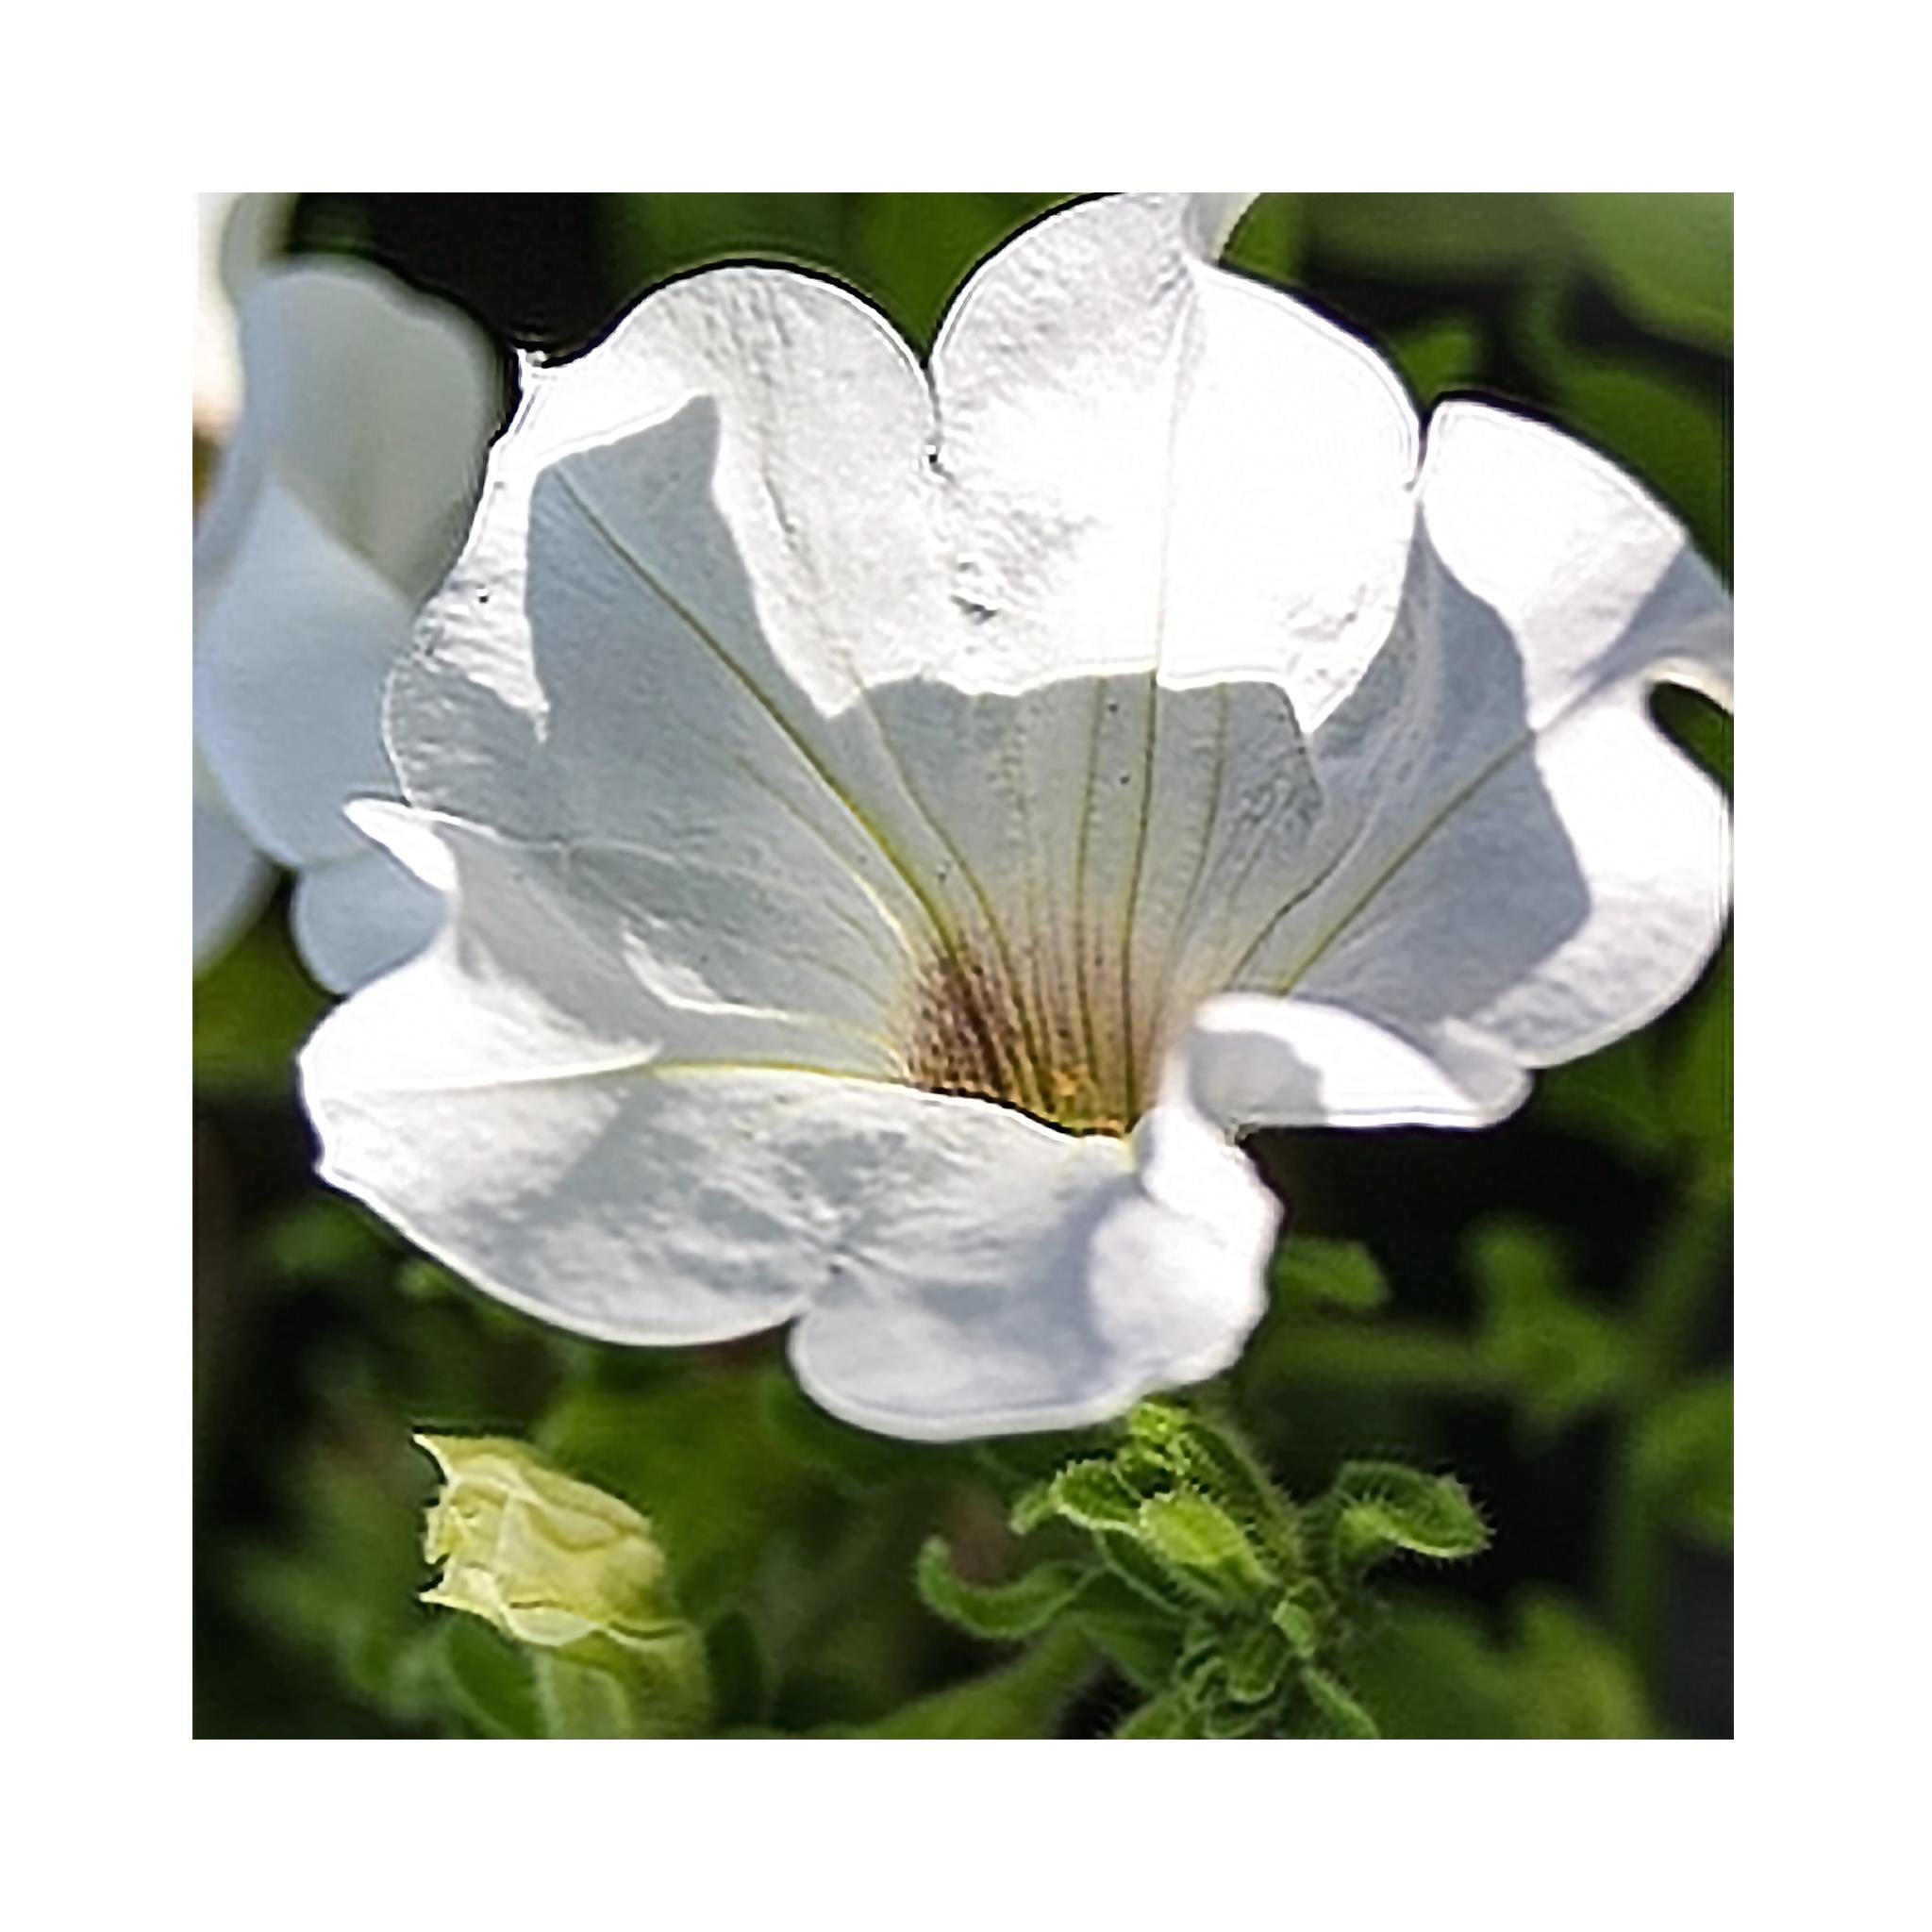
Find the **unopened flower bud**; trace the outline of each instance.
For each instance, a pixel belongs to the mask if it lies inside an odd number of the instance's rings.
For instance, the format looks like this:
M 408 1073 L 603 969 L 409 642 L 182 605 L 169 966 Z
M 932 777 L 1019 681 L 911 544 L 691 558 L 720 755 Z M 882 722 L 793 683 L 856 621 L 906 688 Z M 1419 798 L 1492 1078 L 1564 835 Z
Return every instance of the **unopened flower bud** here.
M 624 1502 L 552 1468 L 526 1445 L 508 1439 L 417 1437 L 443 1471 L 443 1488 L 428 1511 L 424 1550 L 444 1571 L 424 1601 L 480 1617 L 515 1641 L 559 1661 L 625 1679 L 669 1717 L 688 1714 L 704 1702 L 703 1644 L 672 1603 L 666 1562 L 647 1520 Z

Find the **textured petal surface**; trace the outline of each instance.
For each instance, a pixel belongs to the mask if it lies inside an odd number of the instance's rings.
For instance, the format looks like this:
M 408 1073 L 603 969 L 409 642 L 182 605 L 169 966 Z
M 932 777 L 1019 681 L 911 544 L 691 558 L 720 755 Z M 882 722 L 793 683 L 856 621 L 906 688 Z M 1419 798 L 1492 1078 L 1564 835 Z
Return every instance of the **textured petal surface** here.
M 578 363 L 527 371 L 525 408 L 491 459 L 476 524 L 389 689 L 388 730 L 407 807 L 360 816 L 455 911 L 434 944 L 330 1018 L 303 1059 L 327 1174 L 502 1298 L 585 1333 L 638 1342 L 712 1341 L 798 1317 L 793 1354 L 807 1387 L 846 1418 L 896 1435 L 951 1437 L 1080 1424 L 1227 1364 L 1257 1315 L 1276 1209 L 1224 1132 L 1257 1123 L 1485 1123 L 1521 1101 L 1530 1067 L 1584 1051 L 1665 1005 L 1709 950 L 1725 903 L 1723 808 L 1643 711 L 1657 676 L 1728 688 L 1728 608 L 1674 524 L 1606 464 L 1534 425 L 1458 405 L 1440 413 L 1420 475 L 1413 411 L 1381 362 L 1308 311 L 1210 265 L 1238 201 L 1156 195 L 1087 204 L 1045 220 L 975 275 L 943 331 L 929 382 L 876 315 L 837 289 L 782 270 L 724 269 L 658 291 Z M 1132 1140 L 1056 1132 L 1017 1108 L 1080 1124 L 1138 1121 Z
M 821 1401 L 850 1420 L 894 1434 L 939 1439 L 1073 1425 L 1116 1412 L 1146 1390 L 1211 1374 L 1230 1362 L 1263 1307 L 1260 1274 L 1278 1210 L 1241 1158 L 1185 1108 L 1163 1108 L 1142 1124 L 1141 1161 L 1119 1141 L 1065 1137 L 1005 1108 L 871 1082 L 778 1069 L 675 1061 L 433 1083 L 388 1052 L 390 1027 L 421 961 L 380 982 L 325 1023 L 303 1058 L 305 1097 L 325 1144 L 323 1172 L 503 1300 L 558 1324 L 608 1341 L 665 1344 L 726 1340 L 810 1310 L 793 1344 L 802 1379 Z
M 1646 711 L 1650 690 L 1666 678 L 1727 697 L 1730 678 L 1729 601 L 1673 520 L 1621 474 L 1568 438 L 1501 412 L 1457 404 L 1439 413 L 1421 486 L 1424 515 L 1396 625 L 1359 685 L 1310 742 L 1323 801 L 1318 869 L 1257 937 L 1234 983 L 1341 1006 L 1418 1042 L 1467 1024 L 1533 1068 L 1583 1055 L 1653 1018 L 1687 989 L 1720 938 L 1728 898 L 1728 822 L 1721 794 L 1657 729 Z
M 1087 1425 L 1121 1412 L 1147 1392 L 1204 1379 L 1230 1366 L 1266 1306 L 1262 1276 L 1280 1209 L 1242 1158 L 1184 1105 L 1157 1107 L 1139 1124 L 1133 1153 L 1108 1138 L 1069 1139 L 982 1104 L 899 1095 L 914 1135 L 904 1149 L 865 1148 L 861 1159 L 883 1166 L 877 1195 L 792 1335 L 791 1356 L 803 1384 L 824 1407 L 862 1426 L 907 1438 L 946 1440 Z
M 1306 726 L 1331 706 L 1384 627 L 1401 578 L 1418 441 L 1416 420 L 1398 378 L 1368 347 L 1277 292 L 1213 266 L 1232 198 L 1149 195 L 1103 198 L 1050 216 L 994 255 L 960 293 L 933 353 L 941 476 L 956 592 L 976 619 L 964 658 L 944 667 L 954 681 L 1009 689 L 1078 671 L 1155 670 L 1169 683 L 1241 675 L 1279 679 Z
M 1288 691 L 1319 708 L 1374 641 L 1410 522 L 1415 425 L 1396 381 L 1365 349 L 1290 302 L 1207 264 L 1240 199 L 1164 196 L 1092 203 L 1051 218 L 989 263 L 961 300 L 927 382 L 876 316 L 839 290 L 783 271 L 722 270 L 651 295 L 591 358 L 529 375 L 525 410 L 494 454 L 478 524 L 391 696 L 391 739 L 411 800 L 525 837 L 690 854 L 717 828 L 784 844 L 756 860 L 767 877 L 812 879 L 848 939 L 813 945 L 874 998 L 881 974 L 859 956 L 898 951 L 905 977 L 941 954 L 982 987 L 1007 1086 L 1049 1111 L 1058 1067 L 1131 1097 L 1158 1055 L 1165 1010 L 1205 991 L 1296 882 L 1314 794 Z M 707 980 L 717 997 L 775 1001 L 791 973 L 753 946 L 698 966 L 697 930 L 663 926 L 653 944 L 666 970 Z M 975 559 L 994 533 L 1020 529 L 1049 498 L 1029 575 L 994 608 Z M 1236 694 L 1163 689 L 1244 661 L 1264 675 Z M 1196 916 L 1209 936 L 1178 944 L 1177 922 Z

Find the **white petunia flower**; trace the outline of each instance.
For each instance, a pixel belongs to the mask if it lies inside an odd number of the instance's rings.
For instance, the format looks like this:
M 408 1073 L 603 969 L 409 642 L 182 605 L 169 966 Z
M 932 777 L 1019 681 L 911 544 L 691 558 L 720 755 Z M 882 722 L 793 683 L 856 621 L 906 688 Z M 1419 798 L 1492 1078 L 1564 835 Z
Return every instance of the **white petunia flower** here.
M 1283 295 L 1212 266 L 1241 204 L 1230 197 L 1107 198 L 1058 213 L 1014 240 L 971 279 L 924 372 L 878 316 L 841 288 L 779 269 L 720 268 L 658 291 L 580 361 L 540 372 L 492 462 L 471 541 L 391 683 L 387 726 L 407 801 L 359 818 L 454 905 L 435 945 L 334 1013 L 303 1058 L 325 1174 L 504 1301 L 581 1334 L 631 1343 L 710 1342 L 788 1322 L 803 1384 L 833 1412 L 887 1434 L 939 1439 L 1083 1424 L 1229 1365 L 1260 1313 L 1277 1208 L 1228 1136 L 1257 1124 L 1492 1123 L 1524 1098 L 1529 1070 L 1586 1053 L 1653 1017 L 1686 989 L 1718 939 L 1727 898 L 1727 819 L 1719 794 L 1651 725 L 1645 696 L 1662 676 L 1728 692 L 1728 602 L 1673 520 L 1600 458 L 1537 424 L 1464 403 L 1437 410 L 1425 451 L 1400 383 L 1366 348 Z
M 349 798 L 396 794 L 379 727 L 382 684 L 408 638 L 418 603 L 444 574 L 471 508 L 499 403 L 494 358 L 480 333 L 454 308 L 415 296 L 375 268 L 334 258 L 268 266 L 271 234 L 288 197 L 241 196 L 216 235 L 224 197 L 203 198 L 203 308 L 196 342 L 196 441 L 224 442 L 218 475 L 195 532 L 194 949 L 197 965 L 213 957 L 250 919 L 270 881 L 262 854 L 298 873 L 292 913 L 295 941 L 316 978 L 341 991 L 399 962 L 428 941 L 441 917 L 437 896 L 353 827 L 341 811 Z M 223 292 L 233 305 L 241 376 L 225 328 Z M 219 246 L 220 288 L 212 283 L 208 250 Z

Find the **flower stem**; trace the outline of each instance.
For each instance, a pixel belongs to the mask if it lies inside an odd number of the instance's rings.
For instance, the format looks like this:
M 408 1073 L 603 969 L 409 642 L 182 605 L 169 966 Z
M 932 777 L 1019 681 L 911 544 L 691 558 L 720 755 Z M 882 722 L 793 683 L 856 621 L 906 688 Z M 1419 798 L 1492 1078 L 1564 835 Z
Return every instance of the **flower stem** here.
M 1474 1341 L 1452 1330 L 1415 1324 L 1379 1324 L 1370 1328 L 1326 1323 L 1299 1325 L 1280 1332 L 1270 1353 L 1269 1372 L 1287 1380 L 1353 1383 L 1413 1393 L 1480 1399 L 1507 1393 L 1510 1377 Z

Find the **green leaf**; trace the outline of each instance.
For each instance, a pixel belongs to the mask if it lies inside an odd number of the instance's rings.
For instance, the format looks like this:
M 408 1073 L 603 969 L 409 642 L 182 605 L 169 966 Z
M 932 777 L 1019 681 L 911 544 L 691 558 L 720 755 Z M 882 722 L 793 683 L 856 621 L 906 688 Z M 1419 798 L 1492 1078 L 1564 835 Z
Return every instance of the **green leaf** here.
M 1303 1594 L 1307 1586 L 1296 1586 L 1275 1604 L 1271 1612 L 1271 1621 L 1286 1641 L 1291 1653 L 1300 1659 L 1307 1660 L 1313 1657 L 1320 1642 L 1321 1620 Z
M 1495 278 L 1571 245 L 1557 212 L 1540 193 L 1314 194 L 1305 197 L 1313 253 L 1374 274 L 1419 281 Z
M 1259 195 L 1236 226 L 1221 258 L 1223 266 L 1278 287 L 1298 277 L 1304 252 L 1304 215 L 1301 197 L 1282 192 Z
M 1334 1558 L 1343 1574 L 1354 1574 L 1396 1553 L 1408 1553 L 1445 1561 L 1471 1557 L 1487 1546 L 1490 1533 L 1465 1489 L 1453 1477 L 1428 1475 L 1399 1463 L 1364 1461 L 1344 1464 L 1324 1506 L 1332 1512 Z
M 1291 1660 L 1290 1642 L 1273 1624 L 1250 1625 L 1230 1639 L 1226 1648 L 1225 1679 L 1228 1693 L 1238 1704 L 1256 1705 L 1272 1698 L 1280 1686 Z
M 1163 1692 L 1139 1707 L 1114 1732 L 1114 1738 L 1122 1740 L 1147 1740 L 1199 1739 L 1202 1734 L 1189 1707 L 1177 1692 Z
M 1727 1551 L 1732 1547 L 1734 1525 L 1734 1391 L 1732 1375 L 1725 1372 L 1676 1389 L 1643 1419 L 1634 1444 L 1636 1474 L 1665 1522 L 1679 1532 L 1716 1550 Z
M 222 1097 L 279 1099 L 292 1092 L 294 1056 L 327 1008 L 327 996 L 307 975 L 294 956 L 282 918 L 272 909 L 193 985 L 193 1076 L 196 1091 Z
M 1646 1028 L 1589 1058 L 1545 1072 L 1539 1079 L 1535 1104 L 1550 1122 L 1616 1151 L 1631 1167 L 1645 1173 L 1670 1160 L 1674 1147 L 1658 1064 L 1657 1034 Z
M 1545 1228 L 1526 1221 L 1497 1218 L 1478 1226 L 1468 1244 L 1482 1312 L 1478 1344 L 1507 1377 L 1525 1424 L 1535 1432 L 1551 1435 L 1608 1402 L 1622 1385 L 1627 1373 L 1627 1350 L 1620 1327 L 1573 1291 L 1560 1245 Z
M 1445 315 L 1389 336 L 1386 345 L 1407 382 L 1420 407 L 1425 409 L 1446 392 L 1472 386 L 1481 369 L 1484 354 L 1484 334 L 1478 324 L 1464 315 Z
M 836 1735 L 879 1738 L 1033 1739 L 1056 1736 L 1063 1712 L 1093 1674 L 1095 1658 L 1080 1632 L 1067 1626 L 1052 1631 L 1027 1652 L 1004 1668 L 910 1703 L 870 1726 Z
M 355 1203 L 340 1196 L 317 1194 L 306 1197 L 270 1220 L 258 1237 L 257 1253 L 266 1274 L 277 1280 L 375 1280 L 386 1277 L 395 1267 L 397 1242 L 383 1224 Z
M 1265 1553 L 1271 1553 L 1283 1569 L 1299 1567 L 1299 1534 L 1293 1513 L 1231 1424 L 1174 1404 L 1143 1401 L 1127 1418 L 1132 1441 L 1114 1457 L 1118 1469 L 1139 1454 L 1148 1458 L 1151 1480 L 1130 1483 L 1142 1496 L 1159 1495 L 1176 1488 L 1194 1491 L 1219 1505 Z
M 1553 1594 L 1539 1591 L 1525 1596 L 1517 1607 L 1518 1640 L 1513 1671 L 1517 1735 L 1532 1739 L 1641 1739 L 1654 1733 L 1640 1680 L 1628 1657 L 1582 1609 Z
M 1269 1569 L 1236 1520 L 1208 1498 L 1190 1491 L 1147 1499 L 1141 1507 L 1138 1519 L 1144 1545 L 1183 1577 L 1202 1576 L 1237 1602 L 1249 1600 L 1268 1590 L 1274 1581 Z
M 539 1445 L 558 1463 L 629 1502 L 648 1516 L 678 1581 L 679 1601 L 700 1621 L 744 1602 L 774 1558 L 795 1550 L 804 1561 L 822 1541 L 818 1511 L 833 1494 L 821 1476 L 785 1453 L 763 1425 L 760 1376 L 740 1364 L 717 1365 L 673 1357 L 613 1360 L 607 1350 L 598 1359 L 598 1377 L 567 1390 L 545 1413 Z
M 881 1436 L 845 1424 L 809 1400 L 785 1364 L 773 1362 L 760 1377 L 758 1391 L 763 1423 L 772 1440 L 791 1457 L 855 1490 L 874 1490 L 920 1474 L 938 1474 L 962 1460 L 953 1446 L 914 1443 Z
M 1137 1530 L 1140 1499 L 1124 1483 L 1109 1462 L 1084 1459 L 1065 1466 L 1044 1484 L 1024 1494 L 1014 1506 L 1011 1521 L 1014 1530 L 1024 1535 L 1057 1516 L 1091 1530 Z
M 1350 1653 L 1350 1674 L 1362 1704 L 1374 1713 L 1383 1736 L 1399 1739 L 1499 1739 L 1517 1735 L 1514 1666 L 1474 1612 L 1465 1607 L 1410 1598 L 1394 1604 L 1384 1621 Z
M 762 1725 L 769 1719 L 774 1688 L 773 1665 L 751 1617 L 742 1612 L 730 1610 L 703 1632 L 716 1721 L 721 1731 Z
M 938 1616 L 973 1635 L 991 1641 L 1018 1641 L 1039 1633 L 1068 1608 L 1095 1573 L 1086 1566 L 1064 1562 L 1043 1563 L 1007 1584 L 991 1586 L 971 1584 L 956 1574 L 943 1539 L 932 1538 L 920 1549 L 914 1577 L 922 1599 Z
M 1728 939 L 1689 1008 L 1679 1049 L 1670 1068 L 1668 1088 L 1673 1114 L 1688 1142 L 1698 1151 L 1701 1184 L 1729 1193 L 1733 1153 L 1733 1060 L 1734 1028 L 1732 950 Z
M 1109 1570 L 1127 1587 L 1151 1605 L 1175 1618 L 1187 1617 L 1198 1607 L 1199 1591 L 1180 1579 L 1172 1567 L 1164 1563 L 1138 1540 L 1138 1535 L 1112 1530 L 1100 1535 L 1101 1554 Z
M 1382 1269 L 1367 1247 L 1358 1242 L 1299 1235 L 1287 1240 L 1277 1251 L 1270 1270 L 1271 1288 L 1275 1297 L 1297 1307 L 1340 1309 L 1357 1314 L 1372 1313 L 1387 1304 L 1391 1289 Z
M 1341 1739 L 1376 1739 L 1382 1735 L 1373 1717 L 1337 1679 L 1314 1666 L 1303 1665 L 1298 1675 L 1298 1685 L 1307 1697 L 1310 1735 Z
M 1157 1691 L 1169 1682 L 1176 1664 L 1183 1630 L 1181 1609 L 1153 1601 L 1114 1574 L 1101 1574 L 1089 1585 L 1071 1610 L 1074 1623 L 1128 1680 L 1146 1691 Z
M 699 193 L 615 194 L 605 199 L 606 223 L 619 284 L 634 296 L 666 279 L 704 264 L 732 259 L 791 263 L 851 275 L 848 230 L 854 197 L 828 193 Z
M 1554 197 L 1591 262 L 1637 319 L 1661 333 L 1727 356 L 1732 342 L 1733 196 L 1723 193 L 1563 193 Z
M 446 1618 L 431 1634 L 426 1650 L 435 1667 L 442 1704 L 467 1729 L 484 1737 L 531 1739 L 546 1734 L 529 1656 L 480 1622 L 465 1618 Z

